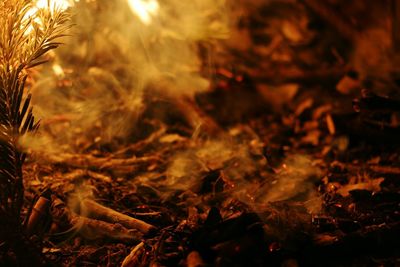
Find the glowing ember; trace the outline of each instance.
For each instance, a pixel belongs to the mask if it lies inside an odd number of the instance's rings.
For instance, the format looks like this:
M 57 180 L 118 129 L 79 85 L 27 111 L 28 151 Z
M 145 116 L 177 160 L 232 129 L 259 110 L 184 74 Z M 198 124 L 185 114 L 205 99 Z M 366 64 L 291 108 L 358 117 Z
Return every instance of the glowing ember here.
M 158 0 L 128 0 L 128 3 L 133 13 L 138 16 L 141 21 L 145 24 L 148 25 L 151 23 L 152 19 L 153 16 L 156 15 L 159 9 L 159 5 L 157 1 Z

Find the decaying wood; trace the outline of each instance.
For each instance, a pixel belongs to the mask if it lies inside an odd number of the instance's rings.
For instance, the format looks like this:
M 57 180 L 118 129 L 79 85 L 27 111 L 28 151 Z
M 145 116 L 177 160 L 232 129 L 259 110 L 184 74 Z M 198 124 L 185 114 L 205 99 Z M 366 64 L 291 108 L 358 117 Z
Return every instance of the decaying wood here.
M 88 239 L 107 239 L 116 240 L 129 243 L 141 240 L 143 235 L 139 231 L 132 229 L 128 229 L 120 224 L 116 223 L 110 223 L 99 220 L 84 217 L 76 215 L 72 215 L 70 221 L 70 222 L 77 230 L 81 235 Z
M 204 262 L 204 261 L 198 251 L 193 251 L 189 253 L 186 260 L 187 262 L 187 267 L 203 267 L 207 265 Z
M 73 171 L 65 175 L 64 174 L 64 178 L 68 180 L 72 180 L 79 179 L 79 178 L 87 176 L 96 180 L 107 183 L 111 183 L 112 181 L 112 179 L 110 177 L 100 173 L 84 169 L 77 169 Z
M 51 201 L 47 198 L 43 196 L 41 196 L 37 201 L 34 206 L 30 215 L 29 218 L 26 228 L 27 233 L 29 234 L 33 234 L 40 221 L 48 214 L 51 203 Z
M 134 247 L 130 253 L 123 261 L 121 265 L 121 267 L 134 267 L 138 265 L 140 263 L 139 258 L 144 249 L 144 244 L 145 243 L 141 242 L 139 244 Z
M 99 204 L 94 201 L 86 199 L 81 202 L 80 211 L 82 215 L 87 217 L 106 221 L 112 223 L 117 223 L 122 225 L 130 229 L 134 229 L 138 230 L 144 234 L 146 234 L 155 229 L 154 226 L 145 222 L 131 217 Z
M 50 160 L 55 163 L 63 164 L 75 167 L 88 168 L 95 168 L 103 170 L 106 169 L 122 167 L 130 166 L 143 163 L 152 163 L 160 161 L 158 156 L 151 156 L 124 158 L 102 157 L 96 157 L 92 155 L 72 154 L 64 153 L 66 154 L 61 154 L 57 156 L 54 155 L 50 157 Z

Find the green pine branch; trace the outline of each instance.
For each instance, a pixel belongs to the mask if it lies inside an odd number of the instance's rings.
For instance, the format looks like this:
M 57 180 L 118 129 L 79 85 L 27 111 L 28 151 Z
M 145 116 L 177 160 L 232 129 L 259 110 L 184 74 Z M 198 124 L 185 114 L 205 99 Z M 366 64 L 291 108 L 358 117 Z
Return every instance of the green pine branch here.
M 8 241 L 12 241 L 15 235 L 22 234 L 20 213 L 23 203 L 24 193 L 22 168 L 26 155 L 18 146 L 18 139 L 29 132 L 37 131 L 39 125 L 35 120 L 30 103 L 32 95 L 24 93 L 28 73 L 28 69 L 46 62 L 44 55 L 49 51 L 56 48 L 60 45 L 59 40 L 70 26 L 68 13 L 64 12 L 55 6 L 49 6 L 45 9 L 36 9 L 32 0 L 3 0 L 0 5 L 0 128 L 0 247 L 5 246 Z M 8 245 L 12 249 L 12 244 Z

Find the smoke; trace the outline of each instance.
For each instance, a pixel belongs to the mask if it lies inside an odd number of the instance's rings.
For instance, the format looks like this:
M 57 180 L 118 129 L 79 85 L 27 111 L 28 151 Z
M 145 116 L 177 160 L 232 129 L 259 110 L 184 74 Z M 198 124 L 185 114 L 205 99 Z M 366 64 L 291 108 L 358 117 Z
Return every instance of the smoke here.
M 167 192 L 173 192 L 177 190 L 188 191 L 197 191 L 205 180 L 201 179 L 208 173 L 219 169 L 223 174 L 226 185 L 223 193 L 246 204 L 256 212 L 261 212 L 269 203 L 287 201 L 294 201 L 302 204 L 311 213 L 317 213 L 321 211 L 322 201 L 315 188 L 315 182 L 322 176 L 319 168 L 313 165 L 312 161 L 309 157 L 302 155 L 290 155 L 286 157 L 277 173 L 266 173 L 267 163 L 258 148 L 254 148 L 248 143 L 238 143 L 234 141 L 220 140 L 209 140 L 202 143 L 197 142 L 195 147 L 176 154 L 172 160 L 167 171 L 166 179 L 163 185 L 167 188 Z
M 107 0 L 87 1 L 80 0 L 72 8 L 75 26 L 63 48 L 52 57 L 52 65 L 44 69 L 38 74 L 32 90 L 35 113 L 43 122 L 39 136 L 28 136 L 21 142 L 24 146 L 43 155 L 55 155 L 65 152 L 82 152 L 93 144 L 118 142 L 125 139 L 136 129 L 135 125 L 145 107 L 144 94 L 154 94 L 160 97 L 190 97 L 209 88 L 209 80 L 201 74 L 204 63 L 200 55 L 199 44 L 210 48 L 218 40 L 229 36 L 229 19 L 225 0 L 195 0 L 191 1 L 171 0 L 157 2 L 158 8 L 145 9 L 139 15 L 132 7 L 132 0 L 105 1 Z M 310 201 L 316 199 L 313 178 L 318 175 L 318 169 L 312 166 L 310 159 L 304 156 L 292 156 L 287 158 L 280 172 L 259 177 L 261 173 L 266 173 L 266 161 L 262 157 L 262 153 L 247 143 L 216 139 L 192 141 L 192 147 L 175 155 L 171 160 L 164 181 L 156 181 L 159 187 L 163 186 L 168 193 L 178 190 L 193 190 L 208 172 L 219 170 L 226 176 L 230 184 L 227 193 L 257 210 L 257 206 L 279 201 L 297 199 L 307 205 L 312 202 L 310 210 L 318 210 L 318 202 Z
M 247 176 L 256 172 L 258 162 L 252 159 L 249 149 L 246 145 L 238 144 L 233 141 L 221 140 L 208 140 L 203 143 L 200 141 L 196 143 L 194 148 L 176 154 L 172 160 L 167 171 L 167 176 L 165 185 L 172 190 L 192 190 L 202 182 L 201 178 L 211 171 L 221 170 L 233 181 L 241 182 Z
M 153 8 L 145 21 L 132 8 L 131 1 L 141 5 L 150 1 L 129 0 L 107 1 L 103 0 L 93 1 L 75 1 L 71 11 L 74 15 L 74 26 L 64 46 L 51 59 L 52 65 L 45 67 L 37 76 L 32 91 L 36 116 L 42 120 L 42 127 L 39 135 L 21 141 L 24 146 L 35 151 L 48 153 L 83 152 L 90 144 L 103 143 L 116 143 L 126 139 L 130 134 L 136 130 L 135 125 L 145 107 L 144 95 L 149 94 L 161 97 L 190 97 L 209 88 L 209 81 L 201 75 L 203 62 L 199 55 L 199 44 L 202 43 L 209 47 L 218 39 L 228 36 L 228 18 L 224 0 L 197 0 L 188 2 L 173 0 L 159 2 L 151 0 Z M 153 7 L 157 2 L 158 8 Z
M 317 213 L 320 211 L 322 204 L 322 200 L 318 195 L 314 183 L 320 179 L 321 171 L 315 166 L 313 166 L 312 161 L 309 157 L 302 155 L 292 155 L 287 157 L 282 166 L 283 166 L 282 170 L 274 176 L 271 183 L 267 183 L 258 190 L 256 201 L 260 203 L 277 202 L 293 199 L 304 203 L 304 206 L 312 213 Z
M 84 182 L 77 186 L 75 190 L 68 199 L 68 205 L 69 209 L 77 214 L 79 214 L 83 216 L 88 216 L 88 212 L 82 204 L 84 199 L 93 199 L 94 197 L 94 193 L 96 190 L 93 186 L 86 182 Z

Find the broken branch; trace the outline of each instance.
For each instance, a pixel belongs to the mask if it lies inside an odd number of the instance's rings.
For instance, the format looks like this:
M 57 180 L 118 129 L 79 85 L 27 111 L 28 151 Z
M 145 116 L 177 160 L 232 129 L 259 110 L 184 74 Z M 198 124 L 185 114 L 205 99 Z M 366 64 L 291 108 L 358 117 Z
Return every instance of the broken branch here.
M 81 202 L 81 214 L 87 216 L 91 218 L 102 220 L 113 223 L 118 223 L 130 229 L 136 229 L 145 234 L 149 233 L 150 231 L 155 229 L 155 227 L 143 221 L 136 219 L 104 206 L 99 204 L 94 201 L 86 199 Z
M 121 267 L 132 267 L 136 266 L 140 263 L 139 258 L 139 257 L 144 249 L 144 244 L 145 243 L 141 242 L 133 248 L 129 255 L 125 258 L 121 265 Z
M 81 216 L 73 215 L 70 221 L 70 223 L 76 227 L 83 236 L 89 239 L 100 239 L 104 238 L 122 241 L 123 242 L 128 242 L 137 241 L 142 238 L 142 233 L 136 230 L 132 229 L 128 229 L 120 224 L 114 222 L 114 224 L 94 219 L 86 218 Z

